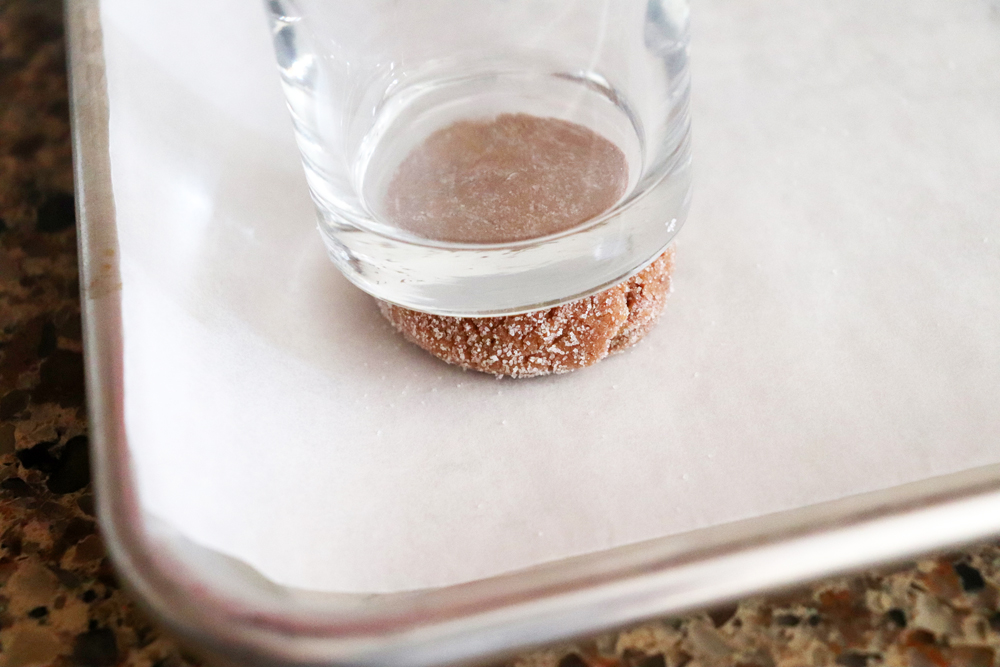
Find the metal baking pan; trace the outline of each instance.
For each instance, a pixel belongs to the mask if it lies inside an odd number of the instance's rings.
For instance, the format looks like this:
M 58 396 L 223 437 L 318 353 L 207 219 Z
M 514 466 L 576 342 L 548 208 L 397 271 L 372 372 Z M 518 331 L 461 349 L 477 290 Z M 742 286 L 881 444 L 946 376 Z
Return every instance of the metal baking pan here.
M 367 298 L 348 287 L 323 257 L 274 72 L 262 12 L 252 2 L 183 0 L 161 7 L 121 0 L 69 0 L 68 15 L 88 390 L 99 519 L 113 559 L 137 598 L 194 648 L 224 664 L 415 665 L 468 662 L 995 535 L 1000 531 L 1000 188 L 1000 22 L 991 4 L 977 1 L 763 3 L 701 2 L 694 11 L 695 204 L 679 244 L 675 294 L 658 329 L 636 349 L 568 377 L 502 383 L 442 366 L 396 338 Z

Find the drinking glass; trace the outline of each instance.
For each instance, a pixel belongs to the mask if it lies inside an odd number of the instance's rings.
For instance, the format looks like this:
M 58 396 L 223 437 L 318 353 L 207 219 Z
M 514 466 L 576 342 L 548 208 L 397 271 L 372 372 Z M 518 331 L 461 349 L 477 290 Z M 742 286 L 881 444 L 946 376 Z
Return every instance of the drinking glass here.
M 266 0 L 278 64 L 321 234 L 333 261 L 350 281 L 376 297 L 412 309 L 453 316 L 483 316 L 526 312 L 583 297 L 626 279 L 661 254 L 685 220 L 691 189 L 689 125 L 688 0 Z

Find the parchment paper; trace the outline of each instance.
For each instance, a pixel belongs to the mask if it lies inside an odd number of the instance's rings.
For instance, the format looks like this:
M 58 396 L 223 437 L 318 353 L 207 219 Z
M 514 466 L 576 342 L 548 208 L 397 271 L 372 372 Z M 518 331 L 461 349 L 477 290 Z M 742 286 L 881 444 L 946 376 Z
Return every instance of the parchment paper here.
M 525 381 L 501 381 L 448 367 L 401 340 L 380 317 L 372 301 L 347 284 L 324 256 L 275 72 L 262 7 L 248 0 L 103 1 L 111 118 L 111 147 L 123 287 L 127 432 L 144 508 L 199 543 L 245 560 L 275 581 L 316 590 L 393 591 L 471 580 L 549 560 L 814 503 L 1000 460 L 1000 8 L 984 0 L 699 0 L 693 4 L 696 202 L 679 240 L 675 292 L 657 329 L 637 349 L 572 375 Z

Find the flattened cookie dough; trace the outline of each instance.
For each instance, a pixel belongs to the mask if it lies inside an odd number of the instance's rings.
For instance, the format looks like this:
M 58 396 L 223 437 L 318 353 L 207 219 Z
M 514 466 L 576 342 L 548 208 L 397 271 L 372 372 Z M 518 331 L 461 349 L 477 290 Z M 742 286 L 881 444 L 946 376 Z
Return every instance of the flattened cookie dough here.
M 591 365 L 612 353 L 620 352 L 635 344 L 652 328 L 662 311 L 670 288 L 675 253 L 672 246 L 644 270 L 625 282 L 592 296 L 548 309 L 520 315 L 478 318 L 459 318 L 418 312 L 379 301 L 380 311 L 408 340 L 448 363 L 500 376 L 527 377 L 566 372 Z

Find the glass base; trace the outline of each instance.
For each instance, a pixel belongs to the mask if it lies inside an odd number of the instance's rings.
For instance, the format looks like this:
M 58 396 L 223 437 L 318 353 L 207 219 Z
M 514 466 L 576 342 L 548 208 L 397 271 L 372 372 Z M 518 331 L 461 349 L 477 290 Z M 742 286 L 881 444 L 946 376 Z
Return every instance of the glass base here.
M 686 218 L 691 196 L 690 134 L 685 126 L 681 142 L 664 166 L 661 179 L 631 196 L 607 214 L 571 230 L 550 236 L 514 243 L 481 246 L 439 242 L 387 234 L 345 223 L 342 216 L 329 214 L 320 205 L 321 231 L 333 261 L 351 282 L 377 298 L 415 310 L 449 316 L 489 316 L 515 314 L 545 308 L 587 296 L 621 282 L 641 270 L 670 244 Z

